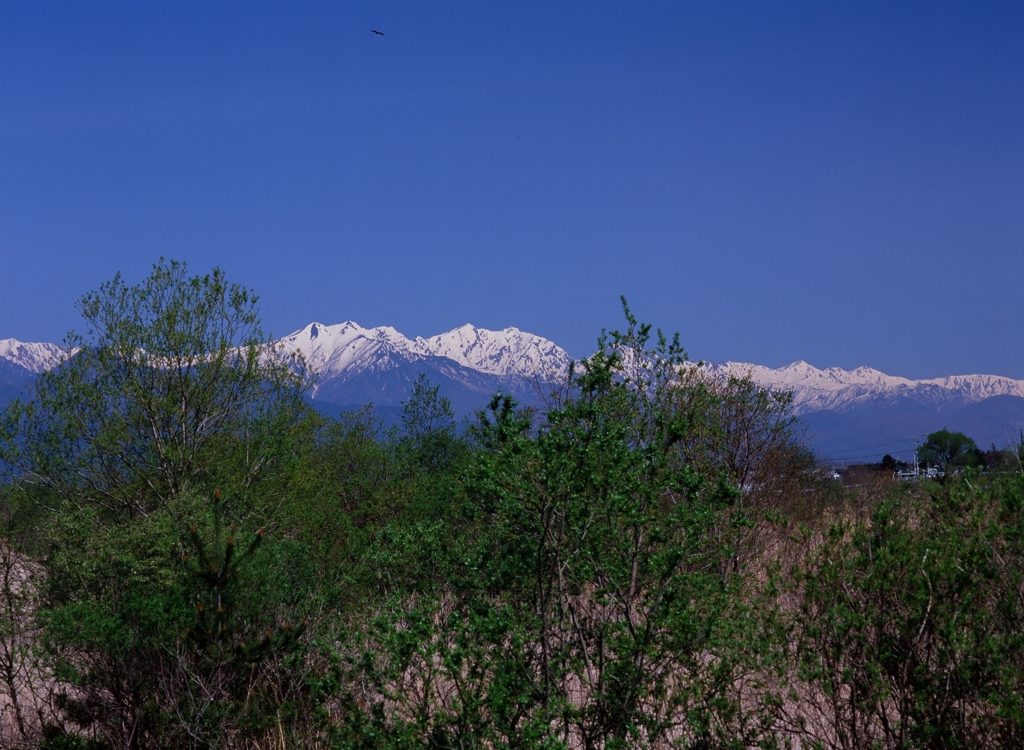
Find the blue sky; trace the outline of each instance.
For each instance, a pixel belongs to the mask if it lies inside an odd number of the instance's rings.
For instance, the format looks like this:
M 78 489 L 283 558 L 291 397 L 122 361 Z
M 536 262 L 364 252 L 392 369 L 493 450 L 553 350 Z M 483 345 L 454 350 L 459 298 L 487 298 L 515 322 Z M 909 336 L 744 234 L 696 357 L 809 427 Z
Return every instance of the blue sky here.
M 1015 3 L 235 3 L 68 3 L 4 3 L 0 11 L 0 337 L 56 341 L 79 322 L 73 301 L 117 272 L 140 280 L 159 256 L 185 260 L 196 273 L 216 265 L 261 295 L 265 328 L 283 335 L 313 320 L 394 326 L 408 335 L 431 335 L 468 322 L 488 328 L 515 326 L 553 339 L 578 357 L 589 353 L 601 328 L 620 325 L 619 294 L 627 295 L 638 317 L 680 335 L 693 358 L 745 360 L 778 367 L 800 358 L 820 367 L 866 365 L 909 378 L 985 371 L 1024 379 L 1024 4 Z

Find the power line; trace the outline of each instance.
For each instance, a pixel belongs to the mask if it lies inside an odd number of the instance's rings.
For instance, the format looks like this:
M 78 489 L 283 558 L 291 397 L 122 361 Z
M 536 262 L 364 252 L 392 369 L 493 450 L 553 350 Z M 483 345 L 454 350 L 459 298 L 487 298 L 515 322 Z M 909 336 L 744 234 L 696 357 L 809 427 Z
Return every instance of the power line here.
M 913 442 L 915 438 L 907 438 L 901 440 L 854 449 L 856 453 L 837 455 L 839 456 L 818 456 L 819 460 L 824 461 L 834 461 L 847 460 L 861 458 L 872 458 L 878 456 L 884 456 L 884 453 L 876 451 L 875 452 L 863 453 L 860 451 L 868 451 L 874 448 L 886 447 L 903 443 Z M 996 437 L 1005 436 L 1005 431 L 981 438 L 974 442 L 976 443 L 983 442 Z
M 885 447 L 909 442 L 913 442 L 914 438 L 913 437 L 894 441 L 889 443 L 879 444 L 871 446 L 864 446 L 855 450 L 869 450 L 875 448 Z

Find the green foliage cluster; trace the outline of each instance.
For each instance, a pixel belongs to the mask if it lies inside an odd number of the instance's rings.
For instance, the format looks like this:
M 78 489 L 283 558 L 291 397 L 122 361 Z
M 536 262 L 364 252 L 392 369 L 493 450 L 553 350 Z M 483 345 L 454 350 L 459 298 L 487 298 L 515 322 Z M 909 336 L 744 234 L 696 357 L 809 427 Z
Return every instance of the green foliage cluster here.
M 848 492 L 823 479 L 800 439 L 787 394 L 770 394 L 744 378 L 720 379 L 688 361 L 679 343 L 626 314 L 626 329 L 602 335 L 597 353 L 574 368 L 541 414 L 500 395 L 462 430 L 438 388 L 420 377 L 395 429 L 385 430 L 368 409 L 325 420 L 303 404 L 304 364 L 275 350 L 259 326 L 255 296 L 214 273 L 190 278 L 182 264 L 161 262 L 141 285 L 128 286 L 118 277 L 79 303 L 89 330 L 69 338 L 65 362 L 3 414 L 0 455 L 7 472 L 0 500 L 0 699 L 10 719 L 0 730 L 0 745 L 15 748 L 417 748 L 1008 747 L 1022 744 L 1024 677 L 1024 483 L 1011 470 L 990 478 L 968 472 L 941 485 L 879 483 Z
M 805 624 L 798 632 L 801 678 L 829 708 L 831 729 L 842 747 L 1016 747 L 1024 743 L 1024 523 L 1024 500 L 1020 478 L 1003 476 L 981 487 L 969 480 L 933 494 L 919 495 L 894 490 L 880 499 L 866 520 L 832 525 L 823 544 L 794 575 L 802 584 L 801 617 Z
M 965 467 L 976 468 L 986 466 L 985 454 L 978 448 L 973 439 L 960 432 L 950 432 L 946 428 L 928 435 L 925 441 L 917 450 L 917 458 L 923 465 L 935 467 L 945 471 L 951 471 Z

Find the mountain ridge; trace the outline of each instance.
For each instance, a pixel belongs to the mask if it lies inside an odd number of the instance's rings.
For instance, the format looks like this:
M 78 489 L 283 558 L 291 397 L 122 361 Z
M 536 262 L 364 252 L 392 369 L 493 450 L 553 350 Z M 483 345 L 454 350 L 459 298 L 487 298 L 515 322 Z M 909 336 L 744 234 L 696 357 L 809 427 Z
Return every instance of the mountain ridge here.
M 496 332 L 467 324 L 435 336 L 408 338 L 391 326 L 365 328 L 352 321 L 329 325 L 315 322 L 276 340 L 282 355 L 301 354 L 312 374 L 309 398 L 327 404 L 356 406 L 367 403 L 394 409 L 407 400 L 418 375 L 423 373 L 450 399 L 457 413 L 464 416 L 483 406 L 495 392 L 508 393 L 527 405 L 540 405 L 546 389 L 563 380 L 573 359 L 565 350 L 549 340 L 511 327 Z M 1013 434 L 1024 425 L 1024 381 L 989 374 L 955 375 L 917 380 L 889 375 L 865 365 L 848 371 L 837 367 L 819 369 L 801 360 L 781 368 L 731 361 L 704 365 L 708 371 L 723 376 L 749 377 L 762 387 L 793 392 L 793 413 L 808 425 L 812 444 L 824 455 L 836 455 L 856 443 L 879 445 L 878 436 L 906 442 L 926 431 L 959 425 L 991 434 Z M 64 351 L 58 345 L 5 339 L 0 340 L 0 396 L 8 400 L 35 376 L 58 363 Z
M 781 390 L 792 390 L 794 397 L 794 412 L 799 415 L 824 410 L 845 411 L 862 401 L 880 398 L 908 397 L 923 403 L 941 404 L 951 399 L 962 399 L 968 402 L 974 402 L 995 396 L 1011 396 L 1024 398 L 1024 381 L 989 374 L 958 375 L 916 380 L 888 375 L 872 368 L 862 366 L 850 371 L 835 367 L 819 369 L 801 360 L 777 369 L 745 363 L 729 362 L 712 365 L 713 369 L 725 375 L 748 376 L 761 386 Z
M 63 348 L 57 344 L 37 342 L 22 342 L 15 338 L 0 339 L 0 359 L 29 371 L 34 375 L 50 369 L 58 364 L 63 353 Z
M 278 344 L 288 354 L 295 352 L 302 354 L 310 368 L 322 375 L 334 376 L 352 370 L 359 371 L 374 364 L 374 357 L 397 355 L 412 360 L 433 356 L 446 358 L 477 372 L 501 376 L 514 375 L 556 377 L 564 375 L 571 360 L 568 353 L 550 341 L 512 327 L 497 331 L 478 328 L 470 324 L 428 338 L 418 337 L 411 340 L 389 326 L 365 328 L 350 320 L 339 324 L 329 325 L 314 322 L 278 340 Z
M 550 379 L 563 378 L 573 357 L 552 341 L 511 327 L 498 331 L 479 328 L 469 323 L 436 336 L 408 338 L 390 326 L 365 328 L 352 321 L 329 325 L 314 322 L 277 340 L 286 353 L 301 352 L 311 370 L 323 376 L 362 371 L 373 366 L 386 366 L 392 356 L 414 361 L 428 357 L 441 357 L 478 372 L 498 376 L 514 375 Z M 820 369 L 801 360 L 779 368 L 734 361 L 706 364 L 709 368 L 724 375 L 749 376 L 763 387 L 794 389 L 796 407 L 816 406 L 826 394 L 836 394 L 853 387 L 860 393 L 939 388 L 975 401 L 1002 394 L 1024 398 L 1024 381 L 991 374 L 950 375 L 936 378 L 914 379 L 888 375 L 866 365 L 850 370 L 834 367 Z M 0 339 L 0 358 L 35 375 L 58 364 L 64 348 L 48 342 L 23 342 L 12 338 Z

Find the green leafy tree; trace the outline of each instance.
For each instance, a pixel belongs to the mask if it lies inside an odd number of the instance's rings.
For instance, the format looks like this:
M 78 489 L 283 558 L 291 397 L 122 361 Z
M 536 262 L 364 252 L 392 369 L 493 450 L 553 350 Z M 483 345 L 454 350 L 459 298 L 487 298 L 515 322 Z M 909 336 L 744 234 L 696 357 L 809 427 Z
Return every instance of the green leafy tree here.
M 431 386 L 425 374 L 420 374 L 415 381 L 410 398 L 402 404 L 401 414 L 402 424 L 402 440 L 411 451 L 414 459 L 423 471 L 439 471 L 454 458 L 459 444 L 456 438 L 455 416 L 449 398 L 440 395 L 440 386 Z
M 216 485 L 242 490 L 265 477 L 289 454 L 281 440 L 301 412 L 302 381 L 292 364 L 283 360 L 260 328 L 255 294 L 236 284 L 229 284 L 219 268 L 204 276 L 188 277 L 184 263 L 160 261 L 142 283 L 129 287 L 119 275 L 77 303 L 87 326 L 85 333 L 68 335 L 62 365 L 40 376 L 29 399 L 14 402 L 5 412 L 2 457 L 18 477 L 54 491 L 61 499 L 79 506 L 90 502 L 118 515 L 144 514 L 190 488 L 209 491 Z
M 951 432 L 944 429 L 928 435 L 926 441 L 918 449 L 918 460 L 923 464 L 945 470 L 950 470 L 963 467 L 979 467 L 984 465 L 984 454 L 977 447 L 973 439 L 960 432 Z
M 416 441 L 437 433 L 454 436 L 455 428 L 454 412 L 450 400 L 439 393 L 440 387 L 431 385 L 427 376 L 421 373 L 416 379 L 409 399 L 402 404 L 401 415 L 404 433 L 408 438 Z
M 282 504 L 281 522 L 293 537 L 300 539 L 314 549 L 321 562 L 333 566 L 333 573 L 349 570 L 358 551 L 377 527 L 393 516 L 397 509 L 408 502 L 393 446 L 386 439 L 380 423 L 368 406 L 364 409 L 342 412 L 336 420 L 313 414 L 308 425 L 310 434 L 300 441 L 295 473 Z
M 737 546 L 734 565 L 738 566 L 774 537 L 775 520 L 781 512 L 792 520 L 805 521 L 814 513 L 810 497 L 820 479 L 816 479 L 815 458 L 803 441 L 804 431 L 792 411 L 792 393 L 765 388 L 754 382 L 749 372 L 723 374 L 700 363 L 681 368 L 666 392 L 677 418 L 686 427 L 673 451 L 677 462 L 706 477 L 721 478 L 740 491 L 731 512 L 746 525 L 743 539 Z
M 242 674 L 269 676 L 264 661 L 227 653 L 218 640 L 200 644 L 193 635 L 185 649 L 182 633 L 194 623 L 203 576 L 239 573 L 240 577 L 207 582 L 233 603 L 216 625 L 245 626 L 227 633 L 275 631 L 283 610 L 294 604 L 287 578 L 275 573 L 277 559 L 301 569 L 302 555 L 290 553 L 284 540 L 252 550 L 244 575 L 223 543 L 205 553 L 216 570 L 200 574 L 182 565 L 182 551 L 197 548 L 187 529 L 208 527 L 214 486 L 222 485 L 231 508 L 213 507 L 217 519 L 226 513 L 247 527 L 266 526 L 290 483 L 299 441 L 308 434 L 309 410 L 302 404 L 302 363 L 284 360 L 260 327 L 255 295 L 227 281 L 221 270 L 190 278 L 183 263 L 161 261 L 141 284 L 127 285 L 119 276 L 81 299 L 78 306 L 88 326 L 84 335 L 69 335 L 62 365 L 40 377 L 31 395 L 5 410 L 0 451 L 15 483 L 7 495 L 15 503 L 37 509 L 33 527 L 3 542 L 34 558 L 39 582 L 37 619 L 48 658 L 47 679 L 56 696 L 54 722 L 73 735 L 100 738 L 111 747 L 201 746 L 200 738 L 247 731 L 228 707 L 237 697 Z M 183 700 L 181 691 L 194 697 L 201 691 L 217 710 L 189 711 L 203 702 Z M 230 719 L 228 724 L 198 726 L 195 716 L 211 722 Z M 211 675 L 223 686 L 213 690 Z
M 294 681 L 295 674 L 280 669 L 280 657 L 299 652 L 306 625 L 305 617 L 298 624 L 283 619 L 272 625 L 258 615 L 254 604 L 264 598 L 254 594 L 251 567 L 264 539 L 263 529 L 256 530 L 247 543 L 241 541 L 235 523 L 225 529 L 224 510 L 219 491 L 214 491 L 208 540 L 196 525 L 190 526 L 190 551 L 182 553 L 185 587 L 194 597 L 196 617 L 176 643 L 172 658 L 162 659 L 159 679 L 161 708 L 179 718 L 174 728 L 184 744 L 197 747 L 221 745 L 240 734 L 259 735 L 279 718 L 281 703 L 274 700 L 273 692 Z M 271 680 L 267 673 L 277 672 Z

